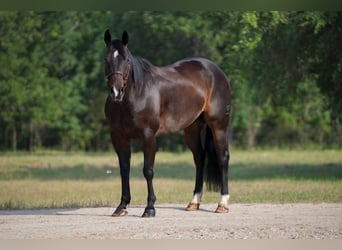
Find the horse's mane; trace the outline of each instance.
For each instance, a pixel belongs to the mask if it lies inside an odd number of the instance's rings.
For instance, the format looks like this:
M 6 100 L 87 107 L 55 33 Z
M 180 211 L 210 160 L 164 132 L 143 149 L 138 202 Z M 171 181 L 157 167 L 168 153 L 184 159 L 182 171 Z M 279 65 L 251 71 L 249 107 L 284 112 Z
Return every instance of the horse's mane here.
M 148 83 L 146 81 L 150 82 L 151 78 L 152 71 L 152 67 L 153 65 L 147 60 L 143 58 L 132 56 L 131 52 L 130 55 L 132 65 L 133 75 L 133 80 L 134 84 L 141 85 Z

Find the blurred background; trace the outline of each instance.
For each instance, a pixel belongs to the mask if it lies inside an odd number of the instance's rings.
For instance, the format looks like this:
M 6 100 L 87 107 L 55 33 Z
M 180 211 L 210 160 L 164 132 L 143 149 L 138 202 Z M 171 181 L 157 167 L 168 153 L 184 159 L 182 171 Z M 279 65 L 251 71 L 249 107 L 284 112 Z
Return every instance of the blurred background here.
M 342 144 L 342 12 L 287 12 L 283 11 L 263 12 L 208 11 L 160 12 L 127 11 L 123 12 L 106 12 L 102 11 L 82 12 L 65 11 L 53 12 L 15 12 L 1 11 L 0 16 L 0 151 L 33 151 L 43 149 L 71 151 L 107 151 L 112 149 L 109 132 L 103 109 L 107 93 L 103 58 L 105 47 L 103 36 L 106 29 L 111 29 L 112 37 L 121 38 L 122 30 L 127 30 L 130 36 L 129 47 L 133 55 L 146 58 L 157 66 L 164 66 L 184 57 L 199 56 L 209 58 L 222 68 L 230 80 L 233 88 L 233 102 L 230 132 L 231 146 L 242 149 L 263 148 L 315 149 L 341 148 Z M 159 150 L 180 152 L 185 150 L 182 131 L 174 135 L 160 138 L 158 142 Z M 134 143 L 134 150 L 140 146 Z

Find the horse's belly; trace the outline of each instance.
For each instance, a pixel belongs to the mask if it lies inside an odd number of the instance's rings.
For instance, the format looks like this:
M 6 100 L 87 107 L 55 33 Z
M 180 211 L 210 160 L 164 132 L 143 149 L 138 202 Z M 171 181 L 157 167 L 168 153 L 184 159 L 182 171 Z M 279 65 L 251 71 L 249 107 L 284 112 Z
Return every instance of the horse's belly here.
M 159 126 L 157 133 L 157 135 L 168 134 L 177 132 L 184 129 L 192 124 L 200 115 L 203 111 L 203 104 L 194 105 L 194 103 L 190 103 L 192 104 L 178 106 L 178 108 L 173 107 L 172 109 L 168 109 L 160 115 Z
M 181 122 L 180 123 L 178 119 L 173 119 L 169 118 L 164 121 L 161 121 L 159 128 L 156 134 L 159 135 L 175 133 L 189 126 L 195 119 L 191 120 L 192 121 Z
M 191 79 L 186 78 L 184 81 L 179 80 L 172 83 L 173 84 L 168 83 L 160 86 L 160 106 L 159 128 L 156 134 L 165 134 L 178 132 L 191 125 L 199 116 L 203 112 L 207 98 L 207 88 L 205 84 L 201 84 L 201 81 L 196 82 Z

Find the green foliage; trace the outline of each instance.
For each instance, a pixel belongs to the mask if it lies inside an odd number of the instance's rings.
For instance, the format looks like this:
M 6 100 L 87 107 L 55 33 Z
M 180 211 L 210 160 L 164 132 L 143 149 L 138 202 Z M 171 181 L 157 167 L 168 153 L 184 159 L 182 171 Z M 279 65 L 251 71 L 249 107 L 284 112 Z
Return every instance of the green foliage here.
M 102 111 L 106 95 L 106 86 L 103 74 L 103 32 L 108 28 L 112 30 L 113 36 L 120 37 L 123 30 L 128 30 L 130 38 L 129 46 L 134 55 L 145 57 L 156 65 L 165 65 L 187 56 L 200 56 L 209 58 L 221 66 L 231 81 L 233 89 L 232 143 L 239 147 L 257 147 L 264 146 L 297 147 L 312 145 L 323 147 L 340 147 L 342 143 L 342 85 L 341 12 L 297 12 L 275 11 L 263 12 L 249 11 L 245 12 L 231 11 L 194 11 L 162 12 L 158 11 L 98 12 L 76 12 L 72 11 L 56 12 L 1 12 L 0 19 L 0 150 L 19 149 L 33 150 L 46 147 L 68 150 L 107 150 L 110 146 L 108 128 Z M 160 138 L 158 144 L 161 150 L 185 150 L 181 132 L 173 136 Z

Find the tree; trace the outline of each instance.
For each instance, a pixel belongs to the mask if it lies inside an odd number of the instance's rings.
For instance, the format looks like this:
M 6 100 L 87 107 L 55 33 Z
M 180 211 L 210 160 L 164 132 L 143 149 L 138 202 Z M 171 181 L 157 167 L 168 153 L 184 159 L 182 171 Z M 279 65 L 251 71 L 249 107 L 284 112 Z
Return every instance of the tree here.
M 86 29 L 87 25 L 83 26 L 79 25 L 86 19 L 88 23 L 93 18 L 87 19 L 87 13 L 65 12 L 46 12 L 42 13 L 28 12 L 2 12 L 0 18 L 2 19 L 1 24 L 2 40 L 1 47 L 2 55 L 0 60 L 1 70 L 1 83 L 0 87 L 1 99 L 1 123 L 5 127 L 3 137 L 7 142 L 11 142 L 14 151 L 17 146 L 17 138 L 21 138 L 21 148 L 33 149 L 46 143 L 51 144 L 46 139 L 62 143 L 64 148 L 69 148 L 74 145 L 84 147 L 89 131 L 86 126 L 82 126 L 82 117 L 86 114 L 87 108 L 85 98 L 87 77 L 91 78 L 100 73 L 100 61 L 97 57 L 98 53 L 83 53 L 80 49 L 81 43 L 90 45 L 83 49 L 96 48 L 93 43 L 89 43 L 87 37 L 91 32 L 87 33 L 82 30 L 76 31 L 81 27 Z M 95 62 L 95 69 L 91 68 Z M 12 137 L 8 136 L 12 130 Z M 87 69 L 89 74 L 84 74 Z
M 295 146 L 307 144 L 341 145 L 342 135 L 341 38 L 341 12 L 233 11 L 193 11 L 163 12 L 159 11 L 97 12 L 33 12 L 0 12 L 0 149 L 32 149 L 42 147 L 55 147 L 67 150 L 78 149 L 98 150 L 110 148 L 108 128 L 102 111 L 107 92 L 103 69 L 103 33 L 108 27 L 119 39 L 123 30 L 127 30 L 130 37 L 129 47 L 134 55 L 146 58 L 156 65 L 166 65 L 184 57 L 199 56 L 210 58 L 223 69 L 232 83 L 233 93 L 231 132 L 233 144 L 240 147 L 269 146 Z M 174 136 L 161 138 L 158 143 L 163 150 L 184 150 L 182 132 Z
M 326 114 L 330 111 L 332 116 L 331 121 L 336 120 L 335 124 L 339 124 L 340 118 L 334 114 L 342 112 L 338 104 L 341 91 L 340 77 L 341 53 L 339 42 L 341 36 L 340 19 L 340 13 L 310 12 L 283 12 L 282 22 L 275 26 L 266 29 L 262 39 L 255 51 L 256 62 L 253 66 L 253 79 L 260 81 L 258 94 L 262 100 L 273 108 L 275 115 L 282 115 L 285 111 L 297 119 L 298 126 L 292 127 L 292 138 L 298 138 L 305 137 L 305 131 L 313 129 L 320 138 L 319 130 L 328 132 Z M 334 136 L 336 144 L 341 145 L 340 134 L 336 131 Z M 311 128 L 306 127 L 310 120 L 321 120 L 313 124 Z M 265 122 L 269 119 L 275 122 L 275 116 L 265 117 Z M 283 126 L 286 122 L 280 118 L 278 126 Z M 286 123 L 291 127 L 296 121 Z M 267 125 L 264 130 L 270 131 Z M 299 139 L 299 143 L 304 141 Z M 288 138 L 288 134 L 284 137 Z

